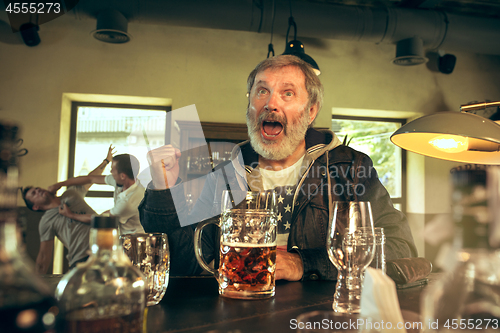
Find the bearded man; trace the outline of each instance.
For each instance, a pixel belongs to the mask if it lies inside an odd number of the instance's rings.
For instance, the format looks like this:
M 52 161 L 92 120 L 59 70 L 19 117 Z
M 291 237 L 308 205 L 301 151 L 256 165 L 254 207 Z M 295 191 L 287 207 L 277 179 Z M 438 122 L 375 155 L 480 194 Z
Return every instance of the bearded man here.
M 326 248 L 326 238 L 332 200 L 358 200 L 371 202 L 375 226 L 385 228 L 386 238 L 386 259 L 417 256 L 416 250 L 408 223 L 404 214 L 394 209 L 388 193 L 379 180 L 369 157 L 343 145 L 333 132 L 326 130 L 318 131 L 310 127 L 322 106 L 323 87 L 311 66 L 294 56 L 282 55 L 263 60 L 250 74 L 246 83 L 249 101 L 246 118 L 250 141 L 241 143 L 233 150 L 231 161 L 222 166 L 226 173 L 214 172 L 207 177 L 201 196 L 189 214 L 185 205 L 183 184 L 178 176 L 180 151 L 169 145 L 150 151 L 148 155 L 152 177 L 152 181 L 139 208 L 142 224 L 146 232 L 166 232 L 169 239 L 171 255 L 171 275 L 199 274 L 202 270 L 195 258 L 193 242 L 195 223 L 213 217 L 213 206 L 219 206 L 221 196 L 226 187 L 219 184 L 228 184 L 233 189 L 239 187 L 254 191 L 275 190 L 283 204 L 279 229 L 275 279 L 298 280 L 337 279 L 337 270 L 329 260 Z M 206 263 L 216 258 L 219 247 L 216 228 L 206 227 L 203 233 L 203 252 Z M 179 221 L 190 221 L 190 226 Z

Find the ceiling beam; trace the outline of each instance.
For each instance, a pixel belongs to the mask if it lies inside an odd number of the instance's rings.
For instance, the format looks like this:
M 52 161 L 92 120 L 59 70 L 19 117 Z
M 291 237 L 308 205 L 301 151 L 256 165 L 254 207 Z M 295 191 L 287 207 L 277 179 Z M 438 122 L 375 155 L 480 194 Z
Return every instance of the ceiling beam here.
M 440 4 L 443 0 L 402 0 L 398 7 L 413 8 L 428 9 L 433 8 Z

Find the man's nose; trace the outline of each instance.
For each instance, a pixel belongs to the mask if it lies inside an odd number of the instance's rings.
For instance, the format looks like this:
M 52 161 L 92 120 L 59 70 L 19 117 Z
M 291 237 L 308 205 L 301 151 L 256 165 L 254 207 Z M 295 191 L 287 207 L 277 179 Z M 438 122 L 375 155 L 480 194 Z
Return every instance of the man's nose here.
M 270 93 L 267 101 L 266 108 L 269 111 L 277 111 L 279 106 L 279 97 L 277 93 Z

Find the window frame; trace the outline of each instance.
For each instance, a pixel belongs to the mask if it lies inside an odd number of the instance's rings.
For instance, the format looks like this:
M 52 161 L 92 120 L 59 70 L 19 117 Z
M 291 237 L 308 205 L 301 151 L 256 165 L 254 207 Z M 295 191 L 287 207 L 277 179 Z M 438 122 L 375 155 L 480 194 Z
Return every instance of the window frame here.
M 401 149 L 401 197 L 391 197 L 391 201 L 395 204 L 400 204 L 402 213 L 406 213 L 407 203 L 407 194 L 406 190 L 407 186 L 407 153 L 405 149 Z M 401 124 L 402 127 L 407 123 L 407 119 L 403 118 L 390 118 L 380 117 L 358 116 L 337 115 L 333 114 L 332 116 L 332 120 L 344 120 L 367 121 L 392 122 Z M 389 141 L 390 145 L 393 143 Z
M 69 146 L 68 163 L 68 170 L 67 179 L 74 177 L 76 141 L 76 137 L 78 120 L 78 111 L 79 107 L 113 108 L 124 109 L 133 109 L 156 110 L 165 111 L 166 115 L 166 120 L 165 124 L 166 128 L 165 140 L 164 144 L 169 144 L 171 139 L 171 133 L 166 131 L 170 131 L 172 122 L 170 110 L 172 110 L 172 106 L 162 105 L 132 104 L 106 103 L 92 102 L 72 101 L 71 105 L 70 126 Z M 87 197 L 100 198 L 113 198 L 114 192 L 112 191 L 95 191 L 89 190 L 86 195 Z

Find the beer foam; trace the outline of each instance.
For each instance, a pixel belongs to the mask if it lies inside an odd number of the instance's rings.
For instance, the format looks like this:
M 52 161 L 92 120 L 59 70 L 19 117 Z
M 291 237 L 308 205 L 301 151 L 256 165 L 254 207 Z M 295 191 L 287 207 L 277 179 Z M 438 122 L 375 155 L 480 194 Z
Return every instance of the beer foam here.
M 224 246 L 228 246 L 236 248 L 255 248 L 272 247 L 276 247 L 276 242 L 270 243 L 257 244 L 253 243 L 232 242 L 231 242 L 222 242 L 223 247 Z
M 267 215 L 271 215 L 276 213 L 273 211 L 262 209 L 231 209 L 227 211 L 224 213 L 235 214 L 248 214 Z

